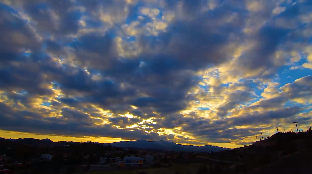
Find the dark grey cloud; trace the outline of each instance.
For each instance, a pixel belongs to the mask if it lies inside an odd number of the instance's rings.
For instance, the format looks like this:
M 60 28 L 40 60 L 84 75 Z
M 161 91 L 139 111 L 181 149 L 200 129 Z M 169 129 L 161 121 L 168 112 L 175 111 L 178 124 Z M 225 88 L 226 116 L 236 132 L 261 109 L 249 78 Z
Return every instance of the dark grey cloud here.
M 37 72 L 41 70 L 39 69 L 33 69 L 39 66 L 35 64 L 34 64 L 27 66 L 27 63 L 21 63 L 20 65 L 16 67 L 12 67 L 2 68 L 0 71 L 0 87 L 1 89 L 21 91 L 22 90 L 26 90 L 29 94 L 44 95 L 48 95 L 52 93 L 52 91 L 41 86 L 41 83 L 44 82 L 44 77 L 40 74 Z
M 263 129 L 256 126 L 259 125 L 270 125 L 272 122 L 286 119 L 291 118 L 300 113 L 304 108 L 296 107 L 292 107 L 286 108 L 276 110 L 272 110 L 261 112 L 252 112 L 247 114 L 243 114 L 238 117 L 226 118 L 222 120 L 217 121 L 207 120 L 200 120 L 200 121 L 196 119 L 190 120 L 184 122 L 183 131 L 190 132 L 194 134 L 196 138 L 197 137 L 208 140 L 212 142 L 218 142 L 223 139 L 239 140 L 243 137 L 247 137 L 252 135 L 259 134 Z M 235 126 L 252 126 L 253 124 L 255 128 L 249 127 L 251 128 L 235 128 Z M 196 127 L 196 129 L 193 128 Z
M 282 91 L 284 95 L 288 97 L 290 99 L 294 100 L 298 99 L 303 101 L 301 102 L 304 102 L 311 103 L 311 99 L 312 93 L 311 89 L 312 87 L 312 77 L 310 74 L 309 76 L 303 77 L 293 82 L 294 83 L 287 84 L 281 88 Z
M 76 110 L 72 110 L 68 108 L 62 108 L 62 114 L 63 118 L 61 118 L 66 120 L 66 122 L 75 123 L 79 124 L 77 125 L 86 126 L 92 126 L 93 124 L 92 120 L 89 116 L 89 115 L 82 113 Z
M 122 127 L 130 126 L 139 122 L 140 122 L 140 119 L 136 118 L 119 117 L 112 117 L 108 119 L 110 120 L 108 121 L 112 122 L 113 125 L 118 125 Z
M 246 10 L 246 1 L 228 0 L 222 3 L 218 1 L 215 9 L 207 10 L 207 1 L 182 0 L 178 1 L 165 1 L 162 10 L 176 13 L 164 32 L 159 32 L 157 36 L 140 34 L 134 39 L 133 44 L 139 47 L 138 55 L 123 57 L 119 56 L 116 36 L 122 36 L 120 29 L 121 25 L 135 20 L 140 5 L 149 5 L 142 2 L 130 5 L 125 1 L 78 0 L 74 1 L 50 0 L 32 0 L 30 1 L 12 1 L 10 6 L 0 2 L 0 88 L 13 102 L 12 108 L 0 103 L 2 108 L 0 128 L 6 130 L 77 136 L 103 136 L 139 139 L 150 139 L 165 138 L 155 134 L 146 135 L 142 130 L 127 131 L 117 129 L 110 125 L 94 126 L 95 120 L 88 116 L 104 117 L 89 105 L 93 104 L 114 113 L 116 117 L 108 118 L 114 124 L 118 124 L 124 127 L 138 122 L 145 118 L 156 117 L 157 125 L 152 125 L 154 129 L 182 127 L 183 131 L 191 133 L 200 138 L 216 142 L 227 142 L 231 139 L 252 135 L 258 129 L 229 129 L 229 127 L 245 125 L 265 124 L 275 120 L 292 117 L 303 110 L 298 107 L 283 108 L 288 100 L 303 99 L 309 101 L 307 96 L 311 96 L 311 77 L 306 77 L 284 87 L 280 96 L 270 99 L 261 101 L 244 109 L 250 109 L 250 113 L 234 118 L 222 118 L 217 121 L 199 118 L 194 112 L 187 117 L 178 113 L 190 106 L 190 102 L 200 99 L 188 92 L 202 80 L 197 74 L 198 71 L 225 64 L 230 62 L 234 53 L 239 46 L 251 40 L 256 44 L 233 63 L 231 75 L 265 79 L 272 77 L 280 66 L 273 57 L 283 43 L 292 41 L 294 27 L 283 27 L 278 24 L 278 19 L 295 20 L 297 16 L 308 13 L 311 2 L 307 1 L 290 7 L 273 19 L 271 13 L 276 4 L 265 1 L 265 9 L 254 14 Z M 216 109 L 218 117 L 223 117 L 231 110 L 255 98 L 254 91 L 259 85 L 247 80 L 242 84 L 238 83 L 228 87 L 220 86 L 211 86 L 217 93 L 211 94 L 207 93 L 203 95 L 219 95 L 227 91 L 227 101 Z M 32 98 L 37 97 L 48 100 L 52 95 L 54 100 L 50 101 L 54 109 L 59 108 L 64 117 L 58 118 L 44 118 L 50 111 L 30 112 L 18 107 L 18 101 L 29 109 Z M 248 24 L 270 20 L 252 35 L 242 32 Z M 45 86 L 53 81 L 55 90 L 62 90 L 62 97 L 56 97 L 55 91 Z M 128 113 L 141 117 L 132 119 L 118 116 L 118 115 Z M 256 108 L 268 109 L 263 112 L 252 112 Z M 24 96 L 13 92 L 26 90 Z M 78 24 L 83 18 L 86 26 Z M 100 74 L 100 78 L 94 80 L 95 74 Z M 143 22 L 152 22 L 152 19 L 147 19 Z M 278 109 L 272 111 L 273 106 Z
M 249 111 L 254 111 L 252 110 L 257 109 L 259 108 L 269 110 L 267 109 L 272 109 L 284 107 L 285 103 L 290 100 L 288 98 L 282 95 L 280 96 L 275 97 L 268 99 L 264 99 L 257 102 L 250 106 L 245 107 L 245 109 Z M 240 111 L 236 111 L 235 113 L 239 112 Z
M 227 115 L 225 114 L 227 114 L 229 110 L 236 108 L 239 104 L 243 104 L 247 102 L 253 100 L 251 99 L 255 99 L 255 95 L 251 93 L 250 92 L 237 90 L 237 91 L 234 92 L 228 95 L 229 96 L 225 99 L 227 100 L 226 103 L 223 104 L 217 108 L 218 112 L 217 114 L 222 117 Z
M 278 14 L 273 23 L 273 25 L 280 28 L 297 29 L 303 28 L 307 26 L 308 25 L 302 25 L 300 24 L 304 21 L 297 19 L 299 18 L 306 15 L 308 16 L 312 7 L 312 5 L 310 1 L 307 0 L 303 1 L 294 3 L 286 8 L 285 9 L 284 11 L 279 14 Z M 301 37 L 299 36 L 297 35 L 297 37 Z
M 35 34 L 28 25 L 21 17 L 18 11 L 9 6 L 5 5 L 0 2 L 0 21 L 1 19 L 0 28 L 0 41 L 1 49 L 0 47 L 1 65 L 0 63 L 1 68 L 11 61 L 19 61 L 21 56 L 20 53 L 24 50 L 30 49 L 37 52 L 40 48 L 40 43 L 38 39 Z
M 303 110 L 303 108 L 297 107 L 288 107 L 290 108 L 285 108 L 272 111 L 268 111 L 263 113 L 259 113 L 256 111 L 249 114 L 232 119 L 228 120 L 231 123 L 229 124 L 238 125 L 245 125 L 262 124 L 266 124 L 270 122 L 275 119 L 280 119 L 290 117 L 295 115 L 299 113 Z
M 284 29 L 279 28 L 275 28 L 268 26 L 263 26 L 257 34 L 253 39 L 257 42 L 255 46 L 244 54 L 239 59 L 235 64 L 235 69 L 240 70 L 239 74 L 243 76 L 249 73 L 254 76 L 265 78 L 269 78 L 273 76 L 277 71 L 279 66 L 276 65 L 274 61 L 274 57 L 279 45 L 287 39 L 287 34 L 291 31 Z M 251 72 L 258 72 L 256 73 L 250 73 Z
M 77 33 L 79 26 L 79 20 L 82 15 L 82 13 L 80 10 L 73 8 L 75 4 L 71 1 L 51 0 L 44 1 L 42 0 L 32 0 L 28 2 L 16 1 L 11 2 L 28 15 L 30 16 L 32 20 L 35 24 L 37 31 L 45 35 L 49 34 L 53 34 L 55 36 L 60 36 L 68 34 L 73 34 Z
M 76 59 L 81 65 L 85 65 L 92 68 L 98 69 L 109 78 L 113 79 L 114 83 L 122 83 L 129 84 L 129 88 L 133 88 L 149 97 L 143 97 L 135 96 L 138 92 L 134 92 L 133 98 L 130 103 L 123 100 L 118 100 L 119 103 L 131 104 L 137 106 L 141 109 L 146 108 L 151 108 L 162 113 L 172 113 L 184 109 L 187 105 L 189 100 L 194 99 L 187 95 L 187 91 L 192 87 L 197 84 L 199 79 L 194 76 L 194 72 L 198 70 L 225 62 L 228 58 L 233 50 L 226 50 L 225 46 L 230 42 L 238 42 L 232 39 L 234 36 L 241 37 L 237 27 L 244 22 L 235 20 L 227 25 L 219 26 L 212 25 L 213 20 L 216 22 L 230 16 L 231 13 L 222 14 L 220 9 L 216 15 L 202 14 L 194 19 L 187 21 L 178 20 L 171 24 L 167 32 L 163 33 L 156 37 L 150 36 L 138 38 L 138 42 L 142 48 L 143 52 L 139 57 L 130 59 L 117 59 L 117 57 L 111 36 L 112 31 L 110 31 L 103 36 L 100 36 L 94 33 L 79 37 L 72 46 L 75 50 Z M 161 54 L 155 54 L 155 45 L 160 46 Z M 197 5 L 189 12 L 195 12 Z M 65 80 L 74 86 L 77 85 L 75 83 Z M 140 67 L 141 62 L 144 62 L 144 66 Z M 186 1 L 186 5 L 182 8 L 188 8 Z M 104 103 L 102 100 L 95 102 Z M 204 21 L 208 21 L 206 26 Z M 82 85 L 84 83 L 76 82 Z M 125 105 L 119 104 L 123 107 Z
M 116 67 L 116 63 L 118 63 L 117 59 L 116 61 L 117 55 L 113 51 L 114 48 L 113 43 L 113 38 L 108 34 L 102 36 L 99 34 L 90 33 L 92 34 L 87 34 L 82 36 L 78 38 L 76 42 L 72 43 L 72 47 L 76 49 L 75 53 L 78 59 L 78 62 L 82 65 L 93 68 L 102 70 L 103 69 L 108 69 L 112 67 Z
M 309 20 L 307 19 L 305 23 L 302 16 L 309 16 L 310 10 L 312 7 L 309 1 L 304 1 L 293 3 L 281 3 L 281 7 L 285 7 L 286 10 L 276 16 L 272 16 L 272 12 L 274 8 L 274 4 L 268 1 L 259 3 L 264 4 L 264 8 L 252 16 L 250 23 L 261 24 L 259 31 L 245 38 L 250 39 L 256 42 L 256 46 L 244 53 L 235 64 L 233 69 L 235 69 L 237 74 L 251 78 L 262 78 L 266 79 L 271 78 L 276 74 L 281 66 L 286 64 L 288 60 L 285 54 L 280 60 L 276 60 L 275 55 L 276 51 L 280 50 L 281 51 L 297 50 L 301 48 L 296 47 L 294 43 L 299 40 L 301 45 L 308 44 L 309 40 L 302 35 L 304 29 L 310 28 L 307 24 Z
M 232 40 L 232 37 L 240 38 L 240 32 L 235 30 L 237 26 L 231 23 L 224 26 L 216 26 L 211 24 L 215 21 L 222 20 L 223 16 L 211 16 L 207 14 L 190 21 L 185 21 L 177 20 L 170 25 L 166 32 L 159 35 L 156 42 L 150 37 L 144 38 L 146 37 L 141 38 L 140 43 L 144 49 L 147 55 L 145 56 L 150 56 L 148 52 L 152 50 L 158 44 L 162 44 L 160 49 L 164 57 L 164 58 L 159 57 L 155 60 L 151 59 L 154 66 L 167 68 L 170 70 L 197 70 L 211 66 L 219 65 L 227 60 L 233 50 L 226 50 L 225 46 L 230 42 L 238 42 L 238 40 Z M 161 60 L 161 64 L 157 62 Z M 222 27 L 226 28 L 224 31 Z

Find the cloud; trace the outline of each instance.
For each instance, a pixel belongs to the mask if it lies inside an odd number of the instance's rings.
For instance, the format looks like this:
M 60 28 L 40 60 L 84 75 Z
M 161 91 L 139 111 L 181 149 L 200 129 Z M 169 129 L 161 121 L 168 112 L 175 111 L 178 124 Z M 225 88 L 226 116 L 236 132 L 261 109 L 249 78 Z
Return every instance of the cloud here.
M 276 15 L 282 13 L 284 11 L 285 11 L 286 8 L 284 7 L 275 7 L 277 8 L 273 8 L 275 9 L 271 12 Z
M 312 87 L 312 76 L 307 76 L 296 80 L 295 82 L 288 84 L 287 84 L 281 88 L 281 89 L 286 96 L 290 99 L 299 103 L 311 103 L 312 101 L 310 88 Z
M 1 38 L 0 43 L 2 45 L 0 49 L 1 58 L 2 66 L 6 65 L 10 61 L 14 60 L 18 61 L 19 54 L 24 52 L 28 50 L 35 52 L 39 51 L 40 47 L 40 40 L 36 36 L 36 35 L 29 26 L 22 18 L 18 12 L 11 7 L 4 4 L 0 4 L 1 23 L 0 26 L 1 31 L 0 34 Z
M 226 116 L 227 112 L 235 108 L 238 104 L 247 102 L 253 99 L 254 99 L 254 97 L 251 93 L 243 91 L 235 91 L 235 93 L 232 93 L 225 98 L 225 100 L 226 102 L 222 104 L 222 105 L 217 108 L 218 112 L 217 114 L 220 116 Z
M 10 108 L 1 104 L 1 109 L 8 111 L 7 114 L 1 114 L 1 119 L 3 120 L 1 123 L 1 128 L 5 130 L 15 131 L 44 134 L 61 135 L 79 137 L 87 136 L 104 137 L 119 137 L 125 139 L 159 139 L 162 137 L 154 137 L 154 134 L 148 134 L 148 135 L 141 131 L 136 130 L 132 131 L 121 129 L 114 128 L 110 126 L 103 126 L 99 127 L 95 126 L 91 126 L 90 117 L 88 120 L 88 116 L 79 112 L 66 109 L 62 112 L 64 112 L 63 118 L 44 118 L 39 115 L 27 112 L 15 112 Z M 14 115 L 8 115 L 12 113 Z M 26 118 L 30 116 L 32 118 Z
M 311 13 L 312 5 L 309 0 L 293 3 L 289 1 L 244 1 L 228 0 L 223 2 L 212 0 L 197 1 L 187 0 L 138 1 L 134 0 L 111 0 L 107 1 L 93 0 L 84 1 L 80 0 L 73 1 L 49 0 L 14 1 L 0 0 L 0 80 L 0 107 L 2 108 L 0 129 L 50 135 L 54 134 L 79 137 L 89 136 L 115 137 L 125 139 L 167 139 L 190 143 L 231 143 L 239 145 L 250 141 L 250 137 L 262 131 L 272 132 L 278 122 L 288 123 L 293 118 L 304 121 L 311 122 L 304 113 L 308 113 L 311 102 L 311 92 L 310 61 Z M 296 66 L 302 67 L 300 73 L 295 70 Z M 293 74 L 287 74 L 286 69 L 292 69 Z
M 308 62 L 303 64 L 303 67 L 306 68 L 312 69 L 312 46 L 307 46 L 305 49 L 305 51 L 307 55 L 307 60 Z

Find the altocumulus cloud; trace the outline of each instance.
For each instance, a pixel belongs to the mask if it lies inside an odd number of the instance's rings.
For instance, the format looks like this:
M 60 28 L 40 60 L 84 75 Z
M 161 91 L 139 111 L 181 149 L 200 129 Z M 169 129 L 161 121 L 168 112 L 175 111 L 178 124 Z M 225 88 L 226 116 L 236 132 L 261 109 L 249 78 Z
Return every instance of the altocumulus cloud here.
M 224 146 L 245 144 L 251 141 L 251 137 L 263 132 L 270 134 L 274 133 L 275 127 L 282 124 L 285 129 L 289 129 L 293 120 L 303 121 L 302 128 L 307 128 L 311 122 L 311 77 L 312 47 L 311 43 L 312 3 L 308 0 L 292 1 L 274 0 L 270 1 L 248 0 L 239 1 L 233 0 L 222 1 L 208 0 L 162 0 L 158 1 L 136 0 L 76 0 L 72 1 L 52 0 L 9 1 L 0 0 L 0 109 L 0 130 L 15 131 L 48 135 L 61 135 L 75 137 L 113 137 L 125 139 L 134 139 L 169 140 L 192 144 L 218 143 Z

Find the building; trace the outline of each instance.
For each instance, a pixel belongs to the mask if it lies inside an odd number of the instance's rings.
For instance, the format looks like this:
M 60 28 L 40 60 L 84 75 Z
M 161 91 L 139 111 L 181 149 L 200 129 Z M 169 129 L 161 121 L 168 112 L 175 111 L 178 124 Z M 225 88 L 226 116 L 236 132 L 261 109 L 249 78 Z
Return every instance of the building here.
M 100 160 L 101 164 L 102 164 L 106 163 L 107 159 L 106 157 L 100 157 Z
M 113 158 L 109 158 L 108 162 L 111 163 L 116 163 L 120 161 L 121 161 L 123 160 L 119 157 L 111 157 Z M 102 164 L 105 164 L 107 161 L 107 157 L 100 157 L 100 160 Z
M 146 155 L 143 157 L 145 162 L 148 164 L 153 164 L 154 162 L 154 156 L 148 155 Z
M 144 159 L 140 157 L 130 156 L 128 157 L 124 157 L 123 161 L 122 162 L 118 162 L 119 166 L 122 167 L 124 166 L 129 167 L 139 167 L 143 166 Z
M 115 158 L 110 158 L 110 162 L 115 163 L 123 160 L 119 157 L 113 157 Z
M 52 155 L 48 154 L 41 154 L 41 159 L 49 161 L 52 160 Z

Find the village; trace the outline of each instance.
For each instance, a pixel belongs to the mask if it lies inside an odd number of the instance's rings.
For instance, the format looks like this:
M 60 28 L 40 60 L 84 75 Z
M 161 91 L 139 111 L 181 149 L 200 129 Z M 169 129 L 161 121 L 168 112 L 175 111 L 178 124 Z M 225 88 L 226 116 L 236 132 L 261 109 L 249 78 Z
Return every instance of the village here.
M 120 148 L 109 145 L 105 145 L 98 143 L 85 143 L 69 142 L 47 143 L 28 143 L 37 140 L 33 139 L 21 139 L 13 141 L 11 140 L 1 139 L 0 164 L 0 173 L 58 173 L 68 173 L 94 171 L 104 171 L 127 170 L 137 169 L 158 168 L 165 168 L 170 166 L 175 163 L 188 163 L 192 160 L 194 160 L 199 153 L 188 152 L 180 152 L 161 150 L 139 149 Z M 202 156 L 206 153 L 200 153 Z

